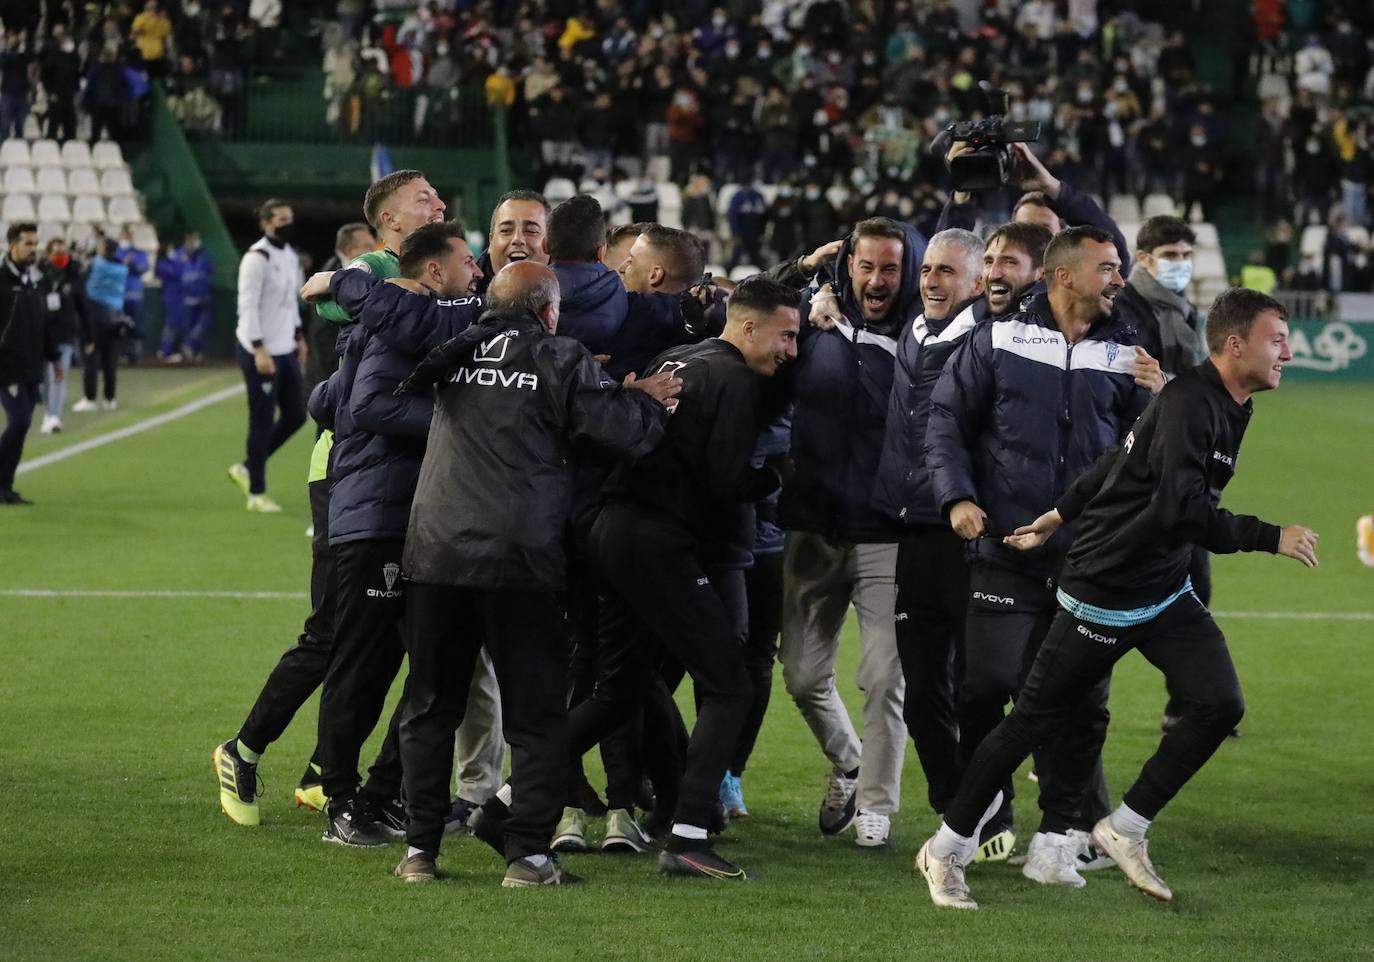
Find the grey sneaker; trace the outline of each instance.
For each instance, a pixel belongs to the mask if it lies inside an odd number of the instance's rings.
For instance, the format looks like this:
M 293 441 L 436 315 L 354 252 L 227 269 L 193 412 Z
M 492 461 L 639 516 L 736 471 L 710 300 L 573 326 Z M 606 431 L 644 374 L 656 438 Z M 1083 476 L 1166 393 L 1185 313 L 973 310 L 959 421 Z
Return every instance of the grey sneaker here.
M 425 883 L 435 881 L 437 872 L 434 856 L 421 852 L 404 858 L 393 870 L 393 875 L 408 883 Z
M 845 830 L 856 818 L 856 797 L 857 779 L 850 779 L 840 772 L 832 771 L 828 779 L 826 791 L 820 806 L 818 819 L 820 831 L 827 835 L 835 835 Z
M 542 865 L 534 866 L 528 858 L 521 858 L 509 863 L 507 871 L 502 881 L 502 887 L 513 888 L 571 884 L 581 881 L 580 877 L 563 871 L 560 866 L 556 855 L 547 855 Z

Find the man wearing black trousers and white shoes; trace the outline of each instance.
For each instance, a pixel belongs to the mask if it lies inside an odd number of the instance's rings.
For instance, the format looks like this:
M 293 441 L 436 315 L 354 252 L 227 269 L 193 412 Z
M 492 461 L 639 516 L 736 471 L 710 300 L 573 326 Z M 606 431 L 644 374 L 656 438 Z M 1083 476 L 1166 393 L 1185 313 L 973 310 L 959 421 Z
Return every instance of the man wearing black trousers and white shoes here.
M 975 843 L 978 822 L 1002 784 L 1031 751 L 1075 718 L 1076 707 L 1109 677 L 1116 661 L 1134 647 L 1164 673 L 1173 690 L 1190 702 L 1190 709 L 1165 736 L 1118 808 L 1095 825 L 1092 842 L 1119 865 L 1131 885 L 1160 901 L 1171 901 L 1172 892 L 1151 863 L 1144 834 L 1160 811 L 1215 752 L 1244 713 L 1243 697 L 1225 638 L 1192 589 L 1188 573 L 1194 544 L 1218 553 L 1267 550 L 1316 568 L 1316 533 L 1299 525 L 1279 526 L 1220 508 L 1221 492 L 1234 475 L 1241 441 L 1253 411 L 1252 394 L 1279 387 L 1283 364 L 1291 359 L 1285 311 L 1277 301 L 1256 291 L 1232 288 L 1215 302 L 1206 321 L 1209 359 L 1169 383 L 1118 446 L 1108 451 L 1044 514 L 1002 539 L 1013 549 L 1030 550 L 1043 544 L 1062 524 L 1076 522 L 1077 535 L 1067 555 L 1057 594 L 1059 610 L 1010 715 L 982 742 L 936 835 L 923 844 L 915 861 L 937 906 L 976 909 L 962 871 Z M 1074 761 L 1091 765 L 1091 751 Z
M 649 452 L 664 434 L 665 404 L 681 385 L 669 376 L 614 384 L 580 343 L 557 335 L 559 283 L 547 266 L 531 263 L 509 265 L 498 273 L 487 292 L 488 313 L 428 357 L 399 390 L 424 391 L 435 385 L 435 410 L 410 518 L 403 558 L 410 679 L 400 731 L 408 823 L 408 852 L 394 873 L 405 881 L 432 881 L 448 813 L 454 732 L 461 721 L 478 652 L 484 647 L 491 657 L 501 694 L 504 728 L 512 759 L 510 814 L 504 825 L 505 887 L 539 886 L 569 882 L 549 849 L 563 803 L 569 766 L 566 708 L 568 658 L 562 594 L 567 579 L 564 536 L 572 501 L 575 446 L 590 445 L 615 456 L 637 458 Z

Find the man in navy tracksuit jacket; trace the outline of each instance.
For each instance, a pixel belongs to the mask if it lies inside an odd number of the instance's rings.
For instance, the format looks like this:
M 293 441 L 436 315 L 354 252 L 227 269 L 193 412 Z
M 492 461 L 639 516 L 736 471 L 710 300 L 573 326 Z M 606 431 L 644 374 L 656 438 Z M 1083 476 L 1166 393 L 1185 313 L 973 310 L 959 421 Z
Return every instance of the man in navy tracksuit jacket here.
M 966 633 L 965 671 L 960 688 L 960 751 L 966 758 L 1000 721 L 1006 704 L 1013 699 L 1056 610 L 1054 589 L 1071 532 L 1067 527 L 1036 551 L 1020 552 L 1001 544 L 1001 538 L 1032 519 L 1124 434 L 1150 397 L 1135 380 L 1135 333 L 1112 315 L 1111 300 L 1122 287 L 1119 258 L 1108 232 L 1081 226 L 1060 232 L 1047 248 L 1044 266 L 1049 292 L 1028 299 L 1010 319 L 980 324 L 953 356 L 933 391 L 925 453 L 939 511 L 968 543 L 971 593 Z M 1083 885 L 1072 860 L 1060 853 L 1086 847 L 1086 830 L 1105 812 L 1106 798 L 1099 772 L 1093 796 L 1085 798 L 1085 784 L 1060 779 L 1055 772 L 1059 758 L 1092 752 L 1107 724 L 1106 679 L 1081 707 L 1074 729 L 1036 754 L 1044 819 L 1030 847 L 1025 873 L 1039 882 Z M 1009 805 L 991 827 L 997 832 L 1011 829 Z
M 1149 860 L 1145 835 L 1150 823 L 1224 740 L 1243 712 L 1243 698 L 1224 637 L 1190 586 L 1189 569 L 1194 543 L 1219 553 L 1268 550 L 1316 567 L 1316 533 L 1299 525 L 1280 527 L 1220 508 L 1221 493 L 1235 473 L 1241 441 L 1253 411 L 1252 394 L 1278 387 L 1283 364 L 1291 359 L 1282 305 L 1255 290 L 1231 289 L 1217 299 L 1206 322 L 1210 359 L 1172 380 L 1123 438 L 1056 499 L 1052 508 L 1010 536 L 1010 547 L 1035 551 L 1065 523 L 1077 523 L 1079 530 L 1064 562 L 1056 616 L 1013 711 L 976 753 L 936 835 L 917 854 L 935 905 L 975 909 L 961 869 L 973 844 L 978 820 L 1001 785 L 1032 749 L 1077 720 L 1075 707 L 1110 674 L 1117 659 L 1137 647 L 1190 704 L 1177 726 L 1167 733 L 1118 808 L 1093 826 L 1092 841 L 1121 867 L 1130 884 L 1164 902 L 1173 894 Z
M 898 333 L 920 313 L 917 278 L 926 242 L 915 229 L 881 217 L 860 222 L 837 258 L 834 272 L 843 322 L 828 330 L 804 326 L 795 369 L 795 401 L 790 455 L 796 472 L 784 487 L 779 512 L 787 534 L 784 552 L 784 611 L 780 652 L 785 685 L 833 767 L 818 818 L 822 833 L 837 834 L 859 818 L 858 843 L 869 846 L 885 845 L 900 798 L 900 776 L 906 736 L 902 718 L 903 685 L 893 626 L 895 565 L 901 526 L 870 504 L 883 441 Z M 841 628 L 851 603 L 858 614 L 861 650 L 857 682 L 865 694 L 862 744 L 836 688 L 835 666 Z
M 926 776 L 930 805 L 940 813 L 959 785 L 958 728 L 955 703 L 958 675 L 963 663 L 963 637 L 968 597 L 968 578 L 962 541 L 938 512 L 923 454 L 930 396 L 947 362 L 975 325 L 992 315 L 983 291 L 983 242 L 969 231 L 955 228 L 936 233 L 927 247 L 921 270 L 922 314 L 903 328 L 899 341 L 883 449 L 872 504 L 904 526 L 898 549 L 896 575 L 895 633 L 905 681 L 904 718 Z
M 338 599 L 334 651 L 321 696 L 318 739 L 322 787 L 329 800 L 325 840 L 347 845 L 376 845 L 400 833 L 404 818 L 399 804 L 400 765 L 374 765 L 367 786 L 359 791 L 358 754 L 375 724 L 405 650 L 398 628 L 404 611 L 404 582 L 399 578 L 402 549 L 433 411 L 431 398 L 394 395 L 395 388 L 433 348 L 461 331 L 481 313 L 480 299 L 470 293 L 479 270 L 457 224 L 433 222 L 415 230 L 401 243 L 400 274 L 429 289 L 424 297 L 360 271 L 338 271 L 332 284 L 371 286 L 351 332 L 340 369 L 316 389 L 311 399 L 312 415 L 335 432 L 330 490 L 329 533 L 338 573 Z M 352 291 L 335 291 L 352 305 Z

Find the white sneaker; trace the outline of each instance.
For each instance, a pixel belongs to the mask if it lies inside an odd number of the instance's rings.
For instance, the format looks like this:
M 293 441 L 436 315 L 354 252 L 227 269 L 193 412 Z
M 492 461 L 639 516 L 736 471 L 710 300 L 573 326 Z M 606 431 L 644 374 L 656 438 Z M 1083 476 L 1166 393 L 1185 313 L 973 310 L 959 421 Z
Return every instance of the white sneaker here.
M 1101 852 L 1092 841 L 1092 835 L 1088 832 L 1074 829 L 1070 829 L 1067 834 L 1071 840 L 1077 845 L 1076 866 L 1079 872 L 1095 871 L 1104 868 L 1114 866 L 1115 862 L 1107 855 Z
M 928 839 L 918 852 L 915 859 L 915 866 L 927 882 L 931 899 L 936 906 L 960 909 L 977 909 L 977 904 L 972 898 L 964 877 L 964 868 L 958 855 L 953 855 L 939 861 L 929 853 L 933 839 Z
M 94 400 L 83 397 L 75 402 L 72 407 L 73 412 L 84 413 L 97 410 L 97 405 Z
M 854 821 L 856 814 L 856 794 L 857 779 L 847 778 L 843 773 L 832 771 L 828 778 L 827 789 L 820 806 L 818 819 L 820 831 L 827 835 L 835 835 L 843 831 Z
M 45 415 L 40 428 L 40 434 L 48 435 L 62 431 L 62 423 L 59 417 L 52 415 Z
M 856 833 L 856 844 L 861 847 L 882 847 L 888 843 L 891 829 L 891 821 L 889 816 L 879 813 L 863 810 L 859 810 L 854 821 Z
M 1091 834 L 1092 840 L 1097 849 L 1112 858 L 1125 874 L 1129 883 L 1159 901 L 1168 902 L 1172 900 L 1172 891 L 1155 870 L 1148 856 L 1146 839 L 1132 839 L 1113 830 L 1109 816 L 1097 823 Z
M 103 411 L 116 411 L 118 406 L 116 399 L 102 400 L 100 406 Z
M 268 513 L 280 513 L 283 509 L 279 504 L 264 494 L 259 495 L 250 495 L 247 500 L 246 507 L 247 511 L 251 512 Z
M 1076 861 L 1080 845 L 1066 834 L 1037 832 L 1032 836 L 1022 874 L 1027 878 L 1042 884 L 1070 886 L 1076 888 L 1085 887 L 1086 881 L 1077 872 Z

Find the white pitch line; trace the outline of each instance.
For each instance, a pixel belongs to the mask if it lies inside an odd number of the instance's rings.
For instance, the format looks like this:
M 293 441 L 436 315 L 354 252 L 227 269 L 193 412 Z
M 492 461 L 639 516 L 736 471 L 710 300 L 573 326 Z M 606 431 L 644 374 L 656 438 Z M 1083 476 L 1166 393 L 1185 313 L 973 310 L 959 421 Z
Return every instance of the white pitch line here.
M 187 403 L 174 409 L 114 431 L 99 435 L 78 443 L 23 462 L 17 468 L 17 474 L 23 474 L 67 459 L 114 442 L 155 428 L 187 416 L 214 404 L 243 393 L 246 388 L 240 383 Z
M 177 599 L 245 600 L 270 600 L 293 601 L 309 600 L 308 593 L 275 591 L 169 590 L 148 589 L 144 590 L 86 589 L 0 588 L 0 597 L 39 598 Z M 1374 621 L 1374 612 L 1345 612 L 1219 611 L 1213 613 L 1216 617 L 1247 620 L 1346 621 Z
M 207 599 L 288 600 L 293 601 L 308 600 L 309 594 L 302 592 L 161 590 L 45 589 L 22 589 L 0 589 L 0 596 L 27 598 L 94 598 L 119 599 Z

